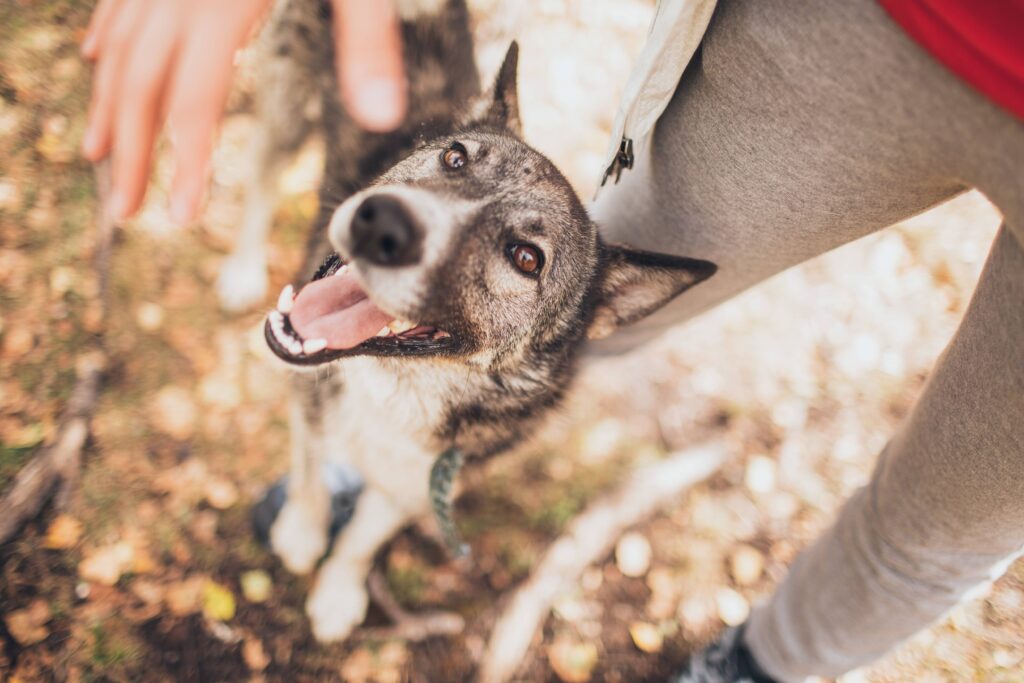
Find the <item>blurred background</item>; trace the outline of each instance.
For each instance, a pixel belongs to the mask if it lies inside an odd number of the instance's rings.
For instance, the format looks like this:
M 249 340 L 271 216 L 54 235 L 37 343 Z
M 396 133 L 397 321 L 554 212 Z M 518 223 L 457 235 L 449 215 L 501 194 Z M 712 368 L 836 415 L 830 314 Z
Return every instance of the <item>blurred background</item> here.
M 448 609 L 467 618 L 465 635 L 417 644 L 367 639 L 325 647 L 313 642 L 302 609 L 309 580 L 291 576 L 251 537 L 247 509 L 287 467 L 283 377 L 264 352 L 259 313 L 233 318 L 219 312 L 212 285 L 240 219 L 244 159 L 252 124 L 249 94 L 260 82 L 244 58 L 216 155 L 207 211 L 192 229 L 174 229 L 166 211 L 167 164 L 160 160 L 146 209 L 118 235 L 112 270 L 112 308 L 104 333 L 114 361 L 102 394 L 76 491 L 62 513 L 47 511 L 0 551 L 0 679 L 95 681 L 464 681 L 481 653 L 496 603 L 527 576 L 545 549 L 573 517 L 637 466 L 713 437 L 724 440 L 736 455 L 720 473 L 630 532 L 613 552 L 559 598 L 523 671 L 522 681 L 657 681 L 727 624 L 739 623 L 784 575 L 786 566 L 829 522 L 844 498 L 866 481 L 877 453 L 909 410 L 968 302 L 1000 217 L 976 192 L 790 271 L 665 336 L 642 354 L 589 367 L 568 403 L 530 445 L 466 473 L 456 518 L 474 553 L 469 568 L 455 568 L 422 533 L 401 534 L 380 558 L 394 595 L 410 610 Z M 0 0 L 0 493 L 53 435 L 85 343 L 103 326 L 89 259 L 95 246 L 92 170 L 78 157 L 90 72 L 76 54 L 92 2 Z M 530 1 L 471 0 L 482 74 L 489 80 L 513 36 L 522 42 L 520 93 L 527 140 L 554 159 L 586 198 L 596 186 L 620 89 L 645 38 L 652 0 Z M 1019 681 L 1024 661 L 1024 563 L 1019 562 L 988 591 L 867 669 L 847 674 L 840 681 Z M 288 170 L 270 249 L 273 293 L 296 271 L 315 201 L 322 151 L 312 143 Z

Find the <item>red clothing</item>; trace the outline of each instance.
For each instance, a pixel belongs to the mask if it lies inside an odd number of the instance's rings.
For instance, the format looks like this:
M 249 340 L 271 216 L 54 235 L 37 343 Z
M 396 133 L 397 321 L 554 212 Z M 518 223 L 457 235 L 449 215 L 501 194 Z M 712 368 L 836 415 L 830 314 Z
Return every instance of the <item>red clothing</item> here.
M 1024 120 L 1024 0 L 878 0 L 895 21 L 917 42 L 948 68 L 992 100 Z

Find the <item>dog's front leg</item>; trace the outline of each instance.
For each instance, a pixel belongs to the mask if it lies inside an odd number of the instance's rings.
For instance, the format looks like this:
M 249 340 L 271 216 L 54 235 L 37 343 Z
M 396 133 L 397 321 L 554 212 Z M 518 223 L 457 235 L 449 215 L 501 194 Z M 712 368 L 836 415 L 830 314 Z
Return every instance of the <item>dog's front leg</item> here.
M 325 405 L 330 400 L 327 392 L 337 390 L 316 382 L 316 376 L 296 375 L 291 383 L 292 396 L 289 408 L 291 447 L 291 467 L 288 479 L 287 498 L 270 530 L 270 546 L 290 571 L 300 574 L 308 574 L 327 550 L 330 517 L 330 495 L 323 477 L 323 464 L 326 446 L 323 425 Z
M 376 553 L 381 546 L 411 519 L 407 501 L 401 506 L 380 489 L 369 487 L 363 492 L 352 519 L 340 535 L 331 554 L 321 567 L 306 606 L 314 635 L 321 641 L 336 641 L 345 639 L 364 619 L 368 603 L 366 581 Z

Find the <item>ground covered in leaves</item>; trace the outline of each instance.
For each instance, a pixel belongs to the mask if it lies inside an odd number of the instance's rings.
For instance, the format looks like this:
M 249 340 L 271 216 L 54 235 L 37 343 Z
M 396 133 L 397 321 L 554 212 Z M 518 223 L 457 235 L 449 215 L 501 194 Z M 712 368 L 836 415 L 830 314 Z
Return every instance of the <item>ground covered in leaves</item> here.
M 913 403 L 931 366 L 963 313 L 998 221 L 995 210 L 974 194 L 789 272 L 669 335 L 641 356 L 608 361 L 587 370 L 573 399 L 531 445 L 466 474 L 457 518 L 474 554 L 469 566 L 452 565 L 428 535 L 412 528 L 397 538 L 378 559 L 393 592 L 409 610 L 448 608 L 467 618 L 463 636 L 415 644 L 360 635 L 347 644 L 324 646 L 313 641 L 301 607 L 310 581 L 289 575 L 252 537 L 247 509 L 286 468 L 286 434 L 280 372 L 265 360 L 257 314 L 229 318 L 218 311 L 211 284 L 237 224 L 249 120 L 245 94 L 256 76 L 244 73 L 218 148 L 209 206 L 196 227 L 178 231 L 166 217 L 164 195 L 168 169 L 161 164 L 147 210 L 118 235 L 113 272 L 113 312 L 104 337 L 113 357 L 76 494 L 63 512 L 47 511 L 0 551 L 0 679 L 14 681 L 464 681 L 472 675 L 498 607 L 572 517 L 635 466 L 713 436 L 727 441 L 735 457 L 718 475 L 619 540 L 617 548 L 558 601 L 520 674 L 523 681 L 655 681 L 725 625 L 742 622 L 754 602 L 768 595 L 798 551 L 826 526 L 843 499 L 866 480 L 876 454 Z M 94 188 L 90 170 L 78 157 L 89 73 L 76 54 L 91 2 L 4 0 L 0 16 L 0 491 L 52 435 L 84 343 L 100 331 L 96 279 L 87 266 L 93 245 Z M 492 0 L 474 0 L 482 70 L 492 73 L 511 34 L 523 44 L 522 96 L 527 137 L 561 165 L 586 196 L 594 187 L 616 100 L 653 8 L 646 2 L 534 0 L 518 10 Z M 1024 565 L 1018 563 L 987 592 L 870 668 L 843 676 L 845 681 L 1013 681 L 1024 666 Z M 288 172 L 271 250 L 272 281 L 279 286 L 294 272 L 314 206 L 319 154 L 312 145 Z M 384 622 L 373 610 L 368 626 Z

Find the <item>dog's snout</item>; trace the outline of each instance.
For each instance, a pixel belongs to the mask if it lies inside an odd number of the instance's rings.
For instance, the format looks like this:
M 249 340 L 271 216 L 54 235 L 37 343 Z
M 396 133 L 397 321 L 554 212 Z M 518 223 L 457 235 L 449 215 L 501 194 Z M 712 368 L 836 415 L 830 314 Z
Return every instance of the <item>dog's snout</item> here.
M 414 218 L 398 198 L 387 195 L 373 195 L 364 200 L 355 211 L 351 225 L 352 255 L 382 266 L 397 266 L 410 265 L 419 261 L 421 251 L 422 233 Z

